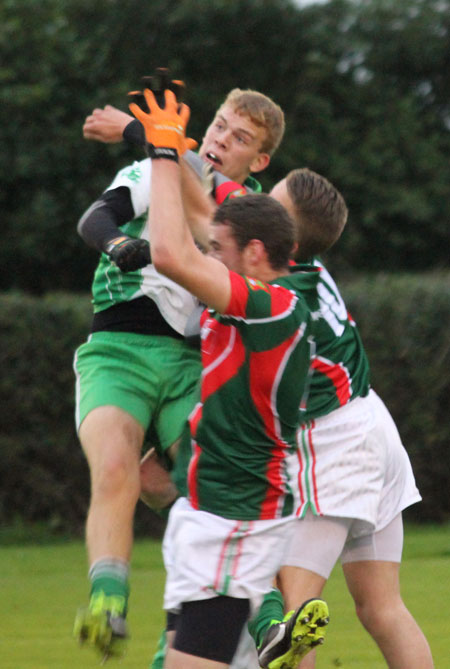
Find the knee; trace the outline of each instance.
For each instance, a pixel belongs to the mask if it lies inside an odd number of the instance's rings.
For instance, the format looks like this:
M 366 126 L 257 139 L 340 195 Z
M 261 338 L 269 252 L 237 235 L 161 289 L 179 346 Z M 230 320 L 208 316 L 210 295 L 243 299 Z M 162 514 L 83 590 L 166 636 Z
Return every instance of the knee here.
M 91 469 L 92 495 L 95 496 L 105 497 L 123 495 L 130 498 L 138 498 L 140 489 L 139 472 L 139 467 L 136 459 L 123 453 L 115 453 L 111 451 L 96 465 L 95 469 Z
M 391 629 L 401 615 L 404 606 L 401 600 L 397 601 L 396 597 L 389 604 L 381 605 L 374 601 L 355 602 L 356 613 L 360 622 L 371 635 L 376 636 L 381 633 L 386 629 Z
M 359 620 L 364 627 L 364 628 L 368 630 L 370 626 L 371 616 L 371 608 L 368 604 L 361 602 L 355 602 L 355 608 L 356 614 Z

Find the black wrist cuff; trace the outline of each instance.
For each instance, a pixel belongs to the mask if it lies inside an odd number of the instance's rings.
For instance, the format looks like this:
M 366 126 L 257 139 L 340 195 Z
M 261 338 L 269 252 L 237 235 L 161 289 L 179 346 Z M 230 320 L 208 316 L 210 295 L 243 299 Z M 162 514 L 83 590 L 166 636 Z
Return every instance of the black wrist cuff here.
M 179 158 L 177 150 L 173 148 L 167 147 L 155 147 L 153 144 L 147 143 L 146 147 L 147 149 L 147 154 L 152 160 L 159 159 L 168 159 L 179 163 Z
M 145 146 L 145 132 L 144 128 L 138 119 L 134 119 L 126 126 L 123 132 L 123 137 L 129 144 L 141 146 Z

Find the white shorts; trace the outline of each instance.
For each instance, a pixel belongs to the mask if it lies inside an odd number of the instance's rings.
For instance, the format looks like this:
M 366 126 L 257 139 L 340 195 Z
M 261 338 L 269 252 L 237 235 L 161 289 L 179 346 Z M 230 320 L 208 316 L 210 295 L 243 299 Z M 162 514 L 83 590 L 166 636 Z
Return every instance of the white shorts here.
M 401 512 L 388 525 L 376 532 L 356 537 L 351 537 L 351 530 L 354 519 L 320 516 L 314 516 L 309 510 L 305 517 L 297 522 L 292 534 L 283 562 L 285 566 L 299 567 L 320 575 L 327 581 L 332 570 L 339 558 L 342 564 L 360 561 L 386 561 L 400 563 L 403 545 L 403 528 Z
M 299 430 L 298 463 L 291 462 L 291 475 L 297 467 L 298 493 L 297 516 L 303 518 L 309 508 L 316 515 L 354 519 L 349 532 L 353 538 L 382 529 L 405 508 L 421 499 L 416 486 L 410 462 L 392 417 L 378 395 L 372 389 L 366 398 L 357 398 L 326 416 L 312 421 L 312 427 Z
M 243 521 L 227 519 L 210 513 L 193 509 L 186 498 L 179 498 L 171 510 L 163 542 L 163 556 L 167 574 L 164 601 L 164 610 L 178 613 L 183 602 L 202 600 L 222 595 L 239 598 L 249 599 L 252 613 L 258 609 L 265 594 L 271 589 L 273 579 L 282 564 L 286 546 L 297 520 L 293 515 L 283 519 Z

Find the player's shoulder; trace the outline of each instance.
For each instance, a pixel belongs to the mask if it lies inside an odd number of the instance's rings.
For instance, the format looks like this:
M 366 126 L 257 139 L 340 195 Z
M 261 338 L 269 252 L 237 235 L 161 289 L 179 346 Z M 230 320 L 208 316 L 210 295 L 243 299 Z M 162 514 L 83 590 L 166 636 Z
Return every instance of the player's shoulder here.
M 323 267 L 312 264 L 301 263 L 289 266 L 290 273 L 282 278 L 282 285 L 283 285 L 290 289 L 301 293 L 305 291 L 316 291 L 318 283 L 321 278 Z
M 118 187 L 120 184 L 130 188 L 144 184 L 146 185 L 150 183 L 151 167 L 151 160 L 147 158 L 140 161 L 136 161 L 120 169 L 116 175 L 112 183 L 109 187 L 109 189 Z

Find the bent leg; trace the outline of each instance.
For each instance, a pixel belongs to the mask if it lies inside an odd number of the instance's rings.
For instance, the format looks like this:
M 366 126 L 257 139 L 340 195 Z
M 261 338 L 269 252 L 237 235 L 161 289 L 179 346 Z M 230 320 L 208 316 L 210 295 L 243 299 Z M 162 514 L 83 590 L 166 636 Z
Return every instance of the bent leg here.
M 403 532 L 400 513 L 392 523 L 382 530 L 371 535 L 369 544 L 367 538 L 350 543 L 343 556 L 343 570 L 349 590 L 354 600 L 358 618 L 380 648 L 390 669 L 432 669 L 434 665 L 428 643 L 419 626 L 403 602 L 400 592 L 399 573 Z M 398 561 L 392 561 L 393 551 L 398 553 Z M 391 557 L 390 561 L 383 556 Z
M 320 598 L 324 586 L 331 572 L 343 549 L 352 521 L 351 519 L 316 516 L 308 512 L 304 518 L 296 521 L 289 547 L 284 557 L 283 566 L 278 573 L 277 582 L 282 593 L 285 605 L 285 611 L 295 610 L 307 600 Z M 307 654 L 298 666 L 302 669 L 312 669 L 315 665 L 315 649 Z
M 286 611 L 296 609 L 303 601 L 320 598 L 327 579 L 315 572 L 299 567 L 285 566 L 280 569 L 277 579 L 278 585 L 283 595 Z M 315 666 L 316 650 L 312 650 L 301 662 L 298 667 L 302 669 L 313 669 Z
M 281 568 L 277 578 L 277 584 L 283 595 L 285 606 L 285 612 L 290 611 L 298 607 L 304 600 L 320 597 L 323 589 L 326 583 L 326 579 L 320 575 L 312 571 L 299 567 L 285 566 Z
M 289 546 L 284 557 L 283 566 L 278 575 L 278 583 L 285 602 L 285 610 L 289 611 L 298 607 L 307 599 L 319 597 L 328 578 L 344 547 L 352 520 L 345 518 L 336 518 L 325 516 L 315 516 L 309 511 L 304 518 L 297 521 L 294 528 Z

